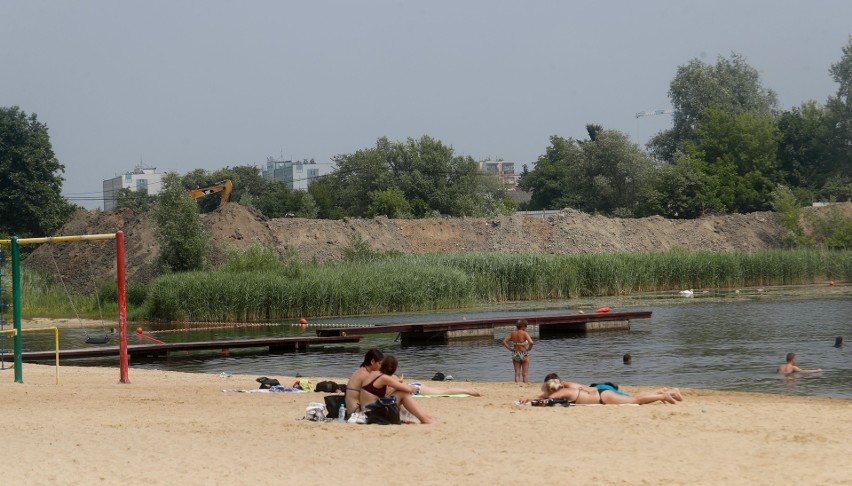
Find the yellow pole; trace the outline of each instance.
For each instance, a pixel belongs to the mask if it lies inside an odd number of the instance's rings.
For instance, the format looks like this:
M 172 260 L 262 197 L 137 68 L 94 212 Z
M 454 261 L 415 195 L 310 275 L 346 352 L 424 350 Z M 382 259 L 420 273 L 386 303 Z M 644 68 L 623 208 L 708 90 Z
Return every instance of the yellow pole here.
M 33 244 L 48 243 L 69 242 L 86 241 L 109 240 L 114 240 L 117 236 L 114 234 L 95 234 L 93 235 L 58 236 L 54 237 L 24 238 L 20 238 L 17 240 L 18 244 Z M 8 239 L 0 240 L 0 244 L 10 244 L 12 240 Z
M 49 330 L 53 330 L 55 335 L 55 358 L 56 380 L 56 385 L 60 384 L 59 373 L 59 331 L 58 327 L 49 327 L 45 328 L 23 329 L 22 328 L 22 332 L 27 332 Z M 10 333 L 17 336 L 17 329 L 12 329 L 10 330 L 0 331 L 0 333 Z

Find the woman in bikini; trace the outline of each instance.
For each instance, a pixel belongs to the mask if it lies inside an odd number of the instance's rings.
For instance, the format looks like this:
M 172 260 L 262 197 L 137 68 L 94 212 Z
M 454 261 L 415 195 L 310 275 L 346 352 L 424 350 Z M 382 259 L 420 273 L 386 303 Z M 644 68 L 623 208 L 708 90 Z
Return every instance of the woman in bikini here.
M 588 386 L 570 382 L 565 382 L 556 378 L 546 381 L 542 388 L 543 393 L 539 398 L 549 398 L 554 399 L 563 398 L 572 404 L 646 404 L 660 401 L 666 403 L 674 404 L 684 399 L 677 388 L 665 388 L 651 392 L 642 392 L 631 395 L 618 391 L 612 386 L 603 384 L 594 386 Z M 523 403 L 530 402 L 528 398 L 520 402 Z
M 346 411 L 350 414 L 356 412 L 361 411 L 360 393 L 364 379 L 373 371 L 378 371 L 384 358 L 383 353 L 379 350 L 374 348 L 368 350 L 361 365 L 351 376 L 347 384 L 345 396 L 345 401 Z
M 382 362 L 379 371 L 373 371 L 364 379 L 360 389 L 360 404 L 368 404 L 381 397 L 390 396 L 395 396 L 400 407 L 404 408 L 418 419 L 421 423 L 426 424 L 439 423 L 436 419 L 425 413 L 412 396 L 420 391 L 417 387 L 402 383 L 395 375 L 399 363 L 393 355 L 387 355 Z
M 517 322 L 516 326 L 516 330 L 511 331 L 502 342 L 503 346 L 512 352 L 512 358 L 515 374 L 514 381 L 519 382 L 522 374 L 524 383 L 528 383 L 529 354 L 534 343 L 526 329 L 528 325 L 527 320 L 523 319 Z

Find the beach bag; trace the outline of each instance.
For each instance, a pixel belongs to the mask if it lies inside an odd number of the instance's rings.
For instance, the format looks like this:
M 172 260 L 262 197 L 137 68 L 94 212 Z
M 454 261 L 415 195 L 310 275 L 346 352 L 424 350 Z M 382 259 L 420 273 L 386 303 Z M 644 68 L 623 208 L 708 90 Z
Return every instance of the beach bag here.
M 401 423 L 400 416 L 400 411 L 395 396 L 380 398 L 366 406 L 366 415 L 368 424 L 377 424 L 384 425 L 395 424 L 397 425 Z
M 274 386 L 279 386 L 280 382 L 276 379 L 272 379 L 265 377 L 260 377 L 255 380 L 260 383 L 260 389 L 268 389 Z
M 325 413 L 325 405 L 321 403 L 313 402 L 306 407 L 306 414 L 303 420 L 316 421 L 325 421 L 326 416 Z
M 318 392 L 333 393 L 341 392 L 345 392 L 346 388 L 346 385 L 342 385 L 332 381 L 321 381 L 314 386 L 314 391 Z
M 436 372 L 432 379 L 434 381 L 443 381 L 445 380 L 445 376 L 443 373 L 439 372 Z
M 324 398 L 326 409 L 327 410 L 326 415 L 329 418 L 337 419 L 339 416 L 339 410 L 341 405 L 345 405 L 345 395 L 333 394 L 335 395 L 326 395 Z

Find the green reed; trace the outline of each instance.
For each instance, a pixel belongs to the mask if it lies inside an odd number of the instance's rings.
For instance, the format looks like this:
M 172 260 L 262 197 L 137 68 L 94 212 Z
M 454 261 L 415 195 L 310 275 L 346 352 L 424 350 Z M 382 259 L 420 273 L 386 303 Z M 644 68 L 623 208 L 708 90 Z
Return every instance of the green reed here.
M 640 292 L 805 284 L 830 279 L 843 281 L 852 279 L 852 251 L 796 249 L 753 252 L 732 252 L 720 253 L 679 250 L 649 253 L 564 255 L 480 253 L 401 255 L 344 263 L 306 264 L 296 273 L 274 268 L 263 271 L 218 271 L 167 275 L 157 279 L 149 289 L 143 312 L 148 318 L 202 320 L 259 320 L 306 316 L 326 316 L 444 309 L 507 301 L 558 299 L 577 297 L 623 295 Z

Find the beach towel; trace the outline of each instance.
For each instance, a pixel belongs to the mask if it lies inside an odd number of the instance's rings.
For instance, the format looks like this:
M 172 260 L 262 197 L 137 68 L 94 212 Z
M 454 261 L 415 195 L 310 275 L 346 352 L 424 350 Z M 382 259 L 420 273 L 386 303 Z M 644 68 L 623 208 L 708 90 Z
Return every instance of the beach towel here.
M 426 398 L 449 397 L 454 397 L 456 398 L 469 397 L 472 395 L 461 393 L 457 394 L 438 394 L 424 395 L 422 394 L 412 395 L 412 397 L 417 398 Z
M 308 391 L 293 387 L 273 386 L 269 388 L 259 389 L 223 389 L 223 392 L 229 392 L 252 393 L 267 393 L 286 392 L 305 393 Z

